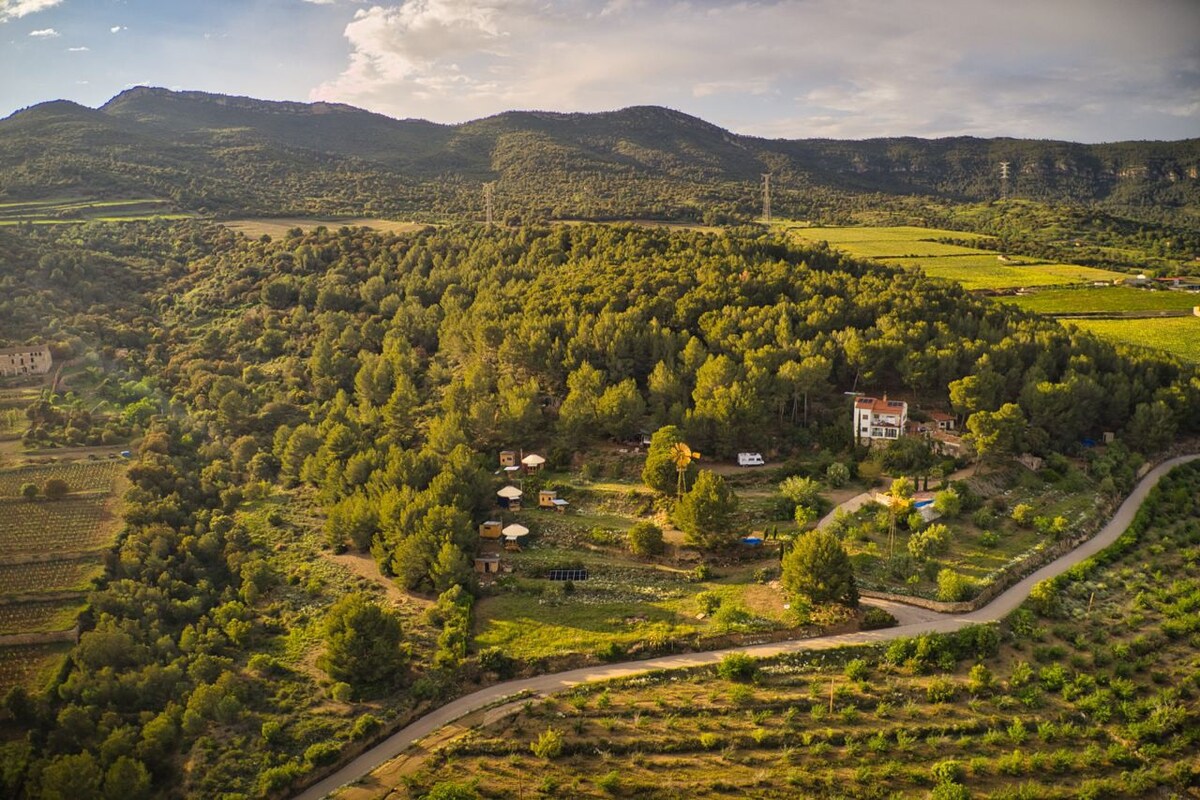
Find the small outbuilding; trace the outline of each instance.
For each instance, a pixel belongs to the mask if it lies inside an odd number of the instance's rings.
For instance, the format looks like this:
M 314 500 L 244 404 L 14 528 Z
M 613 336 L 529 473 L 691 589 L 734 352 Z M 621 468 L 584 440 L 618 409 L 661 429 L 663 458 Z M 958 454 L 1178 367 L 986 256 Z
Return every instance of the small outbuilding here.
M 539 490 L 538 504 L 540 508 L 553 508 L 557 496 L 555 490 Z
M 486 539 L 497 540 L 501 538 L 501 534 L 502 526 L 500 521 L 490 520 L 480 524 L 479 529 L 479 534 L 481 538 Z
M 502 467 L 513 467 L 517 466 L 518 459 L 518 455 L 516 451 L 508 450 L 500 451 L 499 458 L 499 465 Z
M 500 572 L 500 555 L 497 553 L 478 554 L 474 559 L 474 572 L 481 574 L 494 574 Z
M 547 459 L 539 455 L 531 453 L 520 460 L 526 474 L 535 474 L 541 471 Z

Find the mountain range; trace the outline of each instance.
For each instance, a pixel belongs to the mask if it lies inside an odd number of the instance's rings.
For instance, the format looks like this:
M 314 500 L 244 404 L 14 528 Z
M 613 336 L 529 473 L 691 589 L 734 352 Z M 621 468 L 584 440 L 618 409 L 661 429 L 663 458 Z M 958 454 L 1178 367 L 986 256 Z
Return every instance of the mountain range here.
M 562 217 L 752 218 L 759 210 L 762 173 L 771 173 L 775 213 L 796 216 L 853 195 L 930 196 L 959 201 L 993 200 L 1001 193 L 1000 162 L 1009 162 L 1011 196 L 1116 207 L 1200 207 L 1200 139 L 1093 144 L 1005 138 L 891 138 L 849 141 L 823 139 L 773 140 L 736 134 L 681 112 L 650 105 L 600 113 L 511 112 L 456 125 L 392 118 L 342 104 L 279 102 L 198 92 L 139 87 L 124 91 L 96 110 L 64 100 L 39 104 L 0 120 L 0 198 L 11 201 L 53 197 L 150 197 L 168 200 L 183 210 L 219 215 L 332 213 L 464 215 L 479 211 L 481 184 L 495 180 L 497 202 L 504 214 Z

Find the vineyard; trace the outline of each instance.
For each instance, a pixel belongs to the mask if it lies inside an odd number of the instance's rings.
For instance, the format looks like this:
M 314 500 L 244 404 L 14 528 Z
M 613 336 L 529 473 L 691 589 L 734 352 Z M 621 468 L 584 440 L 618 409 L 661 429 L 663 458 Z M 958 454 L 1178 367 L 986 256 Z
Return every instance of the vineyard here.
M 60 479 L 66 481 L 70 493 L 87 493 L 98 492 L 107 494 L 112 492 L 117 478 L 124 468 L 124 464 L 113 460 L 103 461 L 87 461 L 59 464 L 30 466 L 0 472 L 0 498 L 19 497 L 23 485 L 30 483 L 41 486 L 50 479 Z
M 82 606 L 81 599 L 32 602 L 0 603 L 0 635 L 20 634 L 32 632 L 67 630 L 74 625 Z
M 44 683 L 69 651 L 71 646 L 68 642 L 51 644 L 17 645 L 0 648 L 0 687 L 5 688 L 17 685 L 34 686 Z
M 90 580 L 101 572 L 100 561 L 94 557 L 84 560 L 71 561 L 66 559 L 31 563 L 5 564 L 0 565 L 0 597 L 39 593 L 51 590 L 61 591 L 66 590 L 82 591 L 87 589 Z
M 4 531 L 4 536 L 0 538 L 0 560 L 10 562 L 29 555 L 66 554 L 94 551 L 106 545 L 111 537 L 115 516 L 107 506 L 109 500 L 105 497 L 85 496 L 55 501 L 31 502 L 20 500 L 0 500 L 0 531 Z
M 0 471 L 0 636 L 52 634 L 72 629 L 85 605 L 85 594 L 104 569 L 99 551 L 110 545 L 119 521 L 114 508 L 114 493 L 126 463 L 107 459 L 32 465 Z M 0 694 L 16 683 L 30 686 L 44 678 L 65 652 L 65 643 L 28 644 L 0 645 Z M 40 495 L 49 480 L 64 480 L 69 494 L 57 501 L 38 496 L 31 500 L 22 497 L 22 488 L 29 484 L 38 487 Z

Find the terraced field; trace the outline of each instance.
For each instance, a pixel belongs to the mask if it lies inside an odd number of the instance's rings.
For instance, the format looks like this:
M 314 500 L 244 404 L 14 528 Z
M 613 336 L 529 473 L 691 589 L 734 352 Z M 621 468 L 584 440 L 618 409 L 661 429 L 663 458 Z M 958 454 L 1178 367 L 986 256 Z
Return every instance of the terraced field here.
M 125 463 L 111 460 L 87 460 L 29 466 L 0 472 L 0 636 L 22 636 L 0 644 L 0 694 L 15 684 L 33 685 L 52 672 L 69 643 L 64 643 L 85 605 L 85 595 L 94 579 L 103 572 L 101 551 L 110 546 L 119 524 L 114 495 Z M 70 493 L 63 499 L 51 500 L 41 496 L 29 501 L 21 496 L 21 488 L 29 483 L 42 489 L 50 479 L 64 480 Z

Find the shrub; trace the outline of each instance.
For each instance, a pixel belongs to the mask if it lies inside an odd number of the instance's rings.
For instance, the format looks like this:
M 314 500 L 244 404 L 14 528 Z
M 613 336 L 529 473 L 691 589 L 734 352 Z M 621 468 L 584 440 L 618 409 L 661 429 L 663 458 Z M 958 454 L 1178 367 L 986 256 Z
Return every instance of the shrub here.
M 702 613 L 706 615 L 711 615 L 721 606 L 722 598 L 717 592 L 711 591 L 705 591 L 697 594 L 695 598 L 699 605 Z
M 958 685 L 951 679 L 944 677 L 937 677 L 930 682 L 926 689 L 927 699 L 932 703 L 950 702 L 957 696 L 958 690 Z
M 453 782 L 439 782 L 432 787 L 428 793 L 424 796 L 424 800 L 479 800 L 479 795 L 472 784 Z
M 948 550 L 950 541 L 950 531 L 945 525 L 933 524 L 924 529 L 910 535 L 907 547 L 911 556 L 918 561 L 923 561 L 931 556 L 943 554 Z
M 42 493 L 50 500 L 59 500 L 66 496 L 69 492 L 69 487 L 65 480 L 58 478 L 51 478 L 44 482 L 42 489 Z
M 936 493 L 934 500 L 934 508 L 945 517 L 950 518 L 955 518 L 962 512 L 962 500 L 959 494 L 953 488 L 949 488 Z
M 368 737 L 380 729 L 383 725 L 382 721 L 369 712 L 359 717 L 352 728 L 351 735 L 353 739 L 360 739 Z
M 802 534 L 783 558 L 783 571 L 782 580 L 785 590 L 793 597 L 800 596 L 805 597 L 816 603 L 827 602 L 836 602 L 851 606 L 858 606 L 858 596 L 851 562 L 842 545 L 833 534 L 826 531 L 814 530 Z
M 1011 514 L 1011 518 L 1019 525 L 1023 527 L 1028 527 L 1033 524 L 1034 516 L 1034 510 L 1032 506 L 1028 504 L 1022 503 L 1014 507 Z
M 563 748 L 563 736 L 552 727 L 548 727 L 539 737 L 537 741 L 530 744 L 530 749 L 535 756 L 545 759 L 552 759 L 561 755 Z
M 316 766 L 328 764 L 336 760 L 341 749 L 335 744 L 328 742 L 319 742 L 311 745 L 305 750 L 304 757 L 307 762 Z
M 753 679 L 758 669 L 757 660 L 745 653 L 735 652 L 727 654 L 717 666 L 718 675 L 726 680 L 735 681 L 747 681 Z
M 663 532 L 660 527 L 651 522 L 644 521 L 636 524 L 628 531 L 628 542 L 630 551 L 634 554 L 640 556 L 645 556 L 661 554 L 664 548 Z
M 862 659 L 853 659 L 845 665 L 844 673 L 848 679 L 855 681 L 860 681 L 865 680 L 870 671 L 867 662 Z
M 937 579 L 938 590 L 937 597 L 940 601 L 953 602 L 965 600 L 973 594 L 975 587 L 975 582 L 969 578 L 949 568 L 944 568 L 938 572 Z
M 21 486 L 20 493 L 24 499 L 32 501 L 38 496 L 40 489 L 35 483 L 25 483 Z
M 620 790 L 620 773 L 616 770 L 612 770 L 595 781 L 597 786 L 610 794 L 617 794 Z
M 931 792 L 929 796 L 930 800 L 969 800 L 970 796 L 969 792 L 965 786 L 957 783 L 939 783 Z
M 885 628 L 894 627 L 898 622 L 894 616 L 883 609 L 876 607 L 869 607 L 864 614 L 860 626 L 862 630 L 873 630 Z
M 830 486 L 834 488 L 840 488 L 846 484 L 850 477 L 850 470 L 846 465 L 840 462 L 833 462 L 827 469 L 826 474 L 826 478 Z
M 965 774 L 964 766 L 961 762 L 954 760 L 945 760 L 936 763 L 932 766 L 931 771 L 932 776 L 935 781 L 940 784 L 947 783 L 956 783 L 961 782 Z

